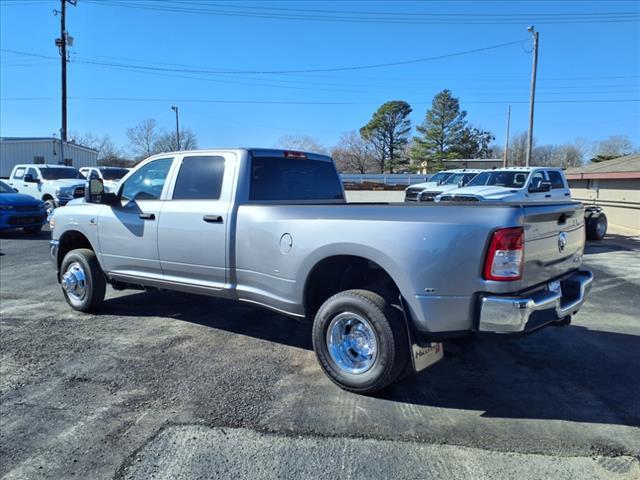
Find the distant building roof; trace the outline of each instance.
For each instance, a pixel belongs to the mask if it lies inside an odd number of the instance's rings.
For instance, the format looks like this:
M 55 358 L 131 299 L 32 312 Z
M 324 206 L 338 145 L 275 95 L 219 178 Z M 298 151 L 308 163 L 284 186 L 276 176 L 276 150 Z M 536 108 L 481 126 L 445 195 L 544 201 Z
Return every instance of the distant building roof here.
M 0 137 L 0 142 L 60 142 L 60 139 L 53 137 Z M 86 150 L 93 152 L 98 153 L 98 151 L 94 149 L 77 143 L 72 141 L 67 141 L 64 145 L 74 146 Z
M 568 180 L 589 179 L 601 179 L 640 178 L 640 155 L 629 155 L 609 160 L 605 160 L 600 162 L 593 162 L 581 167 L 568 168 L 565 173 Z

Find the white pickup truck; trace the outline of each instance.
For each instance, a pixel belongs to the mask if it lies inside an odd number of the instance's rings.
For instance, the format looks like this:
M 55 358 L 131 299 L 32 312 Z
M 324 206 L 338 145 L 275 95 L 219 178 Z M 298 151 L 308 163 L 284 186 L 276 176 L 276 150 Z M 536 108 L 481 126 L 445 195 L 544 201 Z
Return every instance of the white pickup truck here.
M 19 164 L 14 167 L 7 182 L 12 187 L 20 193 L 29 195 L 44 202 L 48 215 L 57 207 L 65 205 L 75 198 L 84 198 L 86 179 L 76 168 L 60 165 L 34 164 Z
M 447 170 L 436 173 L 425 182 L 412 185 L 405 190 L 405 202 L 412 202 L 433 201 L 436 196 L 442 193 L 459 187 L 465 185 L 483 170 L 459 169 Z
M 484 171 L 471 180 L 465 187 L 446 191 L 434 198 L 436 202 L 446 201 L 467 202 L 483 201 L 526 202 L 557 202 L 569 199 L 571 194 L 567 181 L 561 168 L 542 167 L 509 167 Z M 586 237 L 591 240 L 601 240 L 605 236 L 607 229 L 607 218 L 601 208 L 596 206 L 585 206 Z
M 129 169 L 121 167 L 106 167 L 103 166 L 99 167 L 86 167 L 80 168 L 80 173 L 89 180 L 96 179 L 101 179 L 106 192 L 116 192 L 120 180 L 128 173 Z

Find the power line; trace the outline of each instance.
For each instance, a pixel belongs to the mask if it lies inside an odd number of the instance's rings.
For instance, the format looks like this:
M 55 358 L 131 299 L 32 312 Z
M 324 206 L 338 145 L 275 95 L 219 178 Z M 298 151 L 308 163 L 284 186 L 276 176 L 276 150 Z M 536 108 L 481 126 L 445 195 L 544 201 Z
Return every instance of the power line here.
M 634 12 L 611 12 L 576 15 L 572 14 L 557 14 L 553 17 L 546 18 L 533 14 L 523 14 L 519 17 L 507 16 L 510 14 L 493 14 L 489 16 L 453 13 L 435 17 L 423 18 L 416 18 L 415 13 L 408 13 L 403 17 L 390 18 L 384 15 L 378 17 L 345 15 L 338 12 L 333 12 L 329 15 L 286 13 L 274 13 L 255 11 L 249 12 L 245 11 L 229 10 L 236 7 L 229 5 L 222 9 L 200 8 L 192 8 L 184 6 L 175 6 L 166 2 L 162 4 L 155 3 L 85 0 L 95 5 L 120 7 L 125 8 L 174 13 L 179 13 L 264 19 L 362 23 L 375 24 L 409 24 L 474 25 L 522 24 L 534 21 L 539 24 L 548 24 L 623 23 L 640 21 L 640 13 Z
M 420 63 L 465 55 L 503 48 L 521 43 L 521 40 L 508 42 L 474 49 L 433 56 L 393 62 L 364 65 L 357 65 L 338 67 L 315 68 L 305 69 L 269 70 L 228 70 L 206 69 L 171 68 L 107 62 L 103 62 L 86 60 L 75 60 L 74 63 L 114 66 L 132 68 L 143 70 L 183 73 L 218 74 L 279 74 L 302 73 L 328 72 L 349 71 L 382 68 Z M 6 49 L 0 49 L 2 51 L 13 53 L 22 53 L 23 55 L 44 58 L 53 58 L 47 56 Z
M 238 73 L 214 69 L 210 67 L 204 67 L 179 63 L 160 62 L 147 60 L 99 55 L 75 53 L 71 52 L 73 56 L 80 56 L 88 58 L 103 58 L 115 60 L 122 60 L 163 65 L 187 67 L 183 69 L 167 69 L 171 71 L 182 72 L 205 72 L 209 75 L 232 75 L 236 79 L 238 75 L 251 74 L 255 72 L 242 70 Z M 425 80 L 438 81 L 471 81 L 476 82 L 480 81 L 495 82 L 505 81 L 516 82 L 525 82 L 528 78 L 479 78 L 467 77 L 463 79 L 452 77 L 424 77 L 420 78 L 402 77 L 360 77 L 356 80 L 385 80 L 417 81 L 421 82 Z M 608 80 L 640 78 L 640 75 L 605 75 L 599 76 L 551 77 L 542 77 L 539 81 L 592 80 Z M 12 54 L 58 61 L 58 57 L 36 53 L 2 48 L 0 51 Z M 95 62 L 91 61 L 90 65 L 116 66 L 120 68 L 135 69 L 145 66 L 132 64 L 108 62 Z M 331 75 L 314 75 L 313 78 L 336 78 L 346 80 L 354 78 Z M 83 64 L 88 64 L 89 60 L 72 59 L 72 63 Z M 305 83 L 327 85 L 327 82 L 304 82 L 296 79 L 294 83 Z M 293 74 L 290 70 L 285 73 L 274 72 L 273 75 L 282 75 L 286 77 Z M 357 86 L 350 84 L 332 84 L 336 86 Z M 274 79 L 271 81 L 288 82 L 288 80 Z M 459 52 L 451 55 L 460 55 L 468 52 Z M 427 59 L 417 59 L 413 62 Z M 516 41 L 511 44 L 520 43 Z M 499 48 L 494 46 L 489 48 Z M 499 44 L 503 46 L 508 44 Z
M 92 101 L 118 101 L 141 102 L 172 102 L 195 103 L 230 104 L 267 105 L 316 105 L 320 106 L 343 105 L 378 105 L 380 102 L 341 102 L 282 100 L 237 100 L 203 99 L 158 98 L 132 97 L 67 97 L 71 100 Z M 536 100 L 536 103 L 554 104 L 577 103 L 625 103 L 640 102 L 640 98 L 634 98 L 630 99 L 572 99 L 550 100 Z M 464 104 L 524 104 L 529 103 L 528 100 L 517 101 L 499 100 L 480 100 L 476 101 L 465 101 Z M 52 97 L 6 97 L 0 99 L 0 101 L 52 101 L 57 100 Z M 416 102 L 410 102 L 414 105 L 430 105 L 432 101 L 418 101 Z

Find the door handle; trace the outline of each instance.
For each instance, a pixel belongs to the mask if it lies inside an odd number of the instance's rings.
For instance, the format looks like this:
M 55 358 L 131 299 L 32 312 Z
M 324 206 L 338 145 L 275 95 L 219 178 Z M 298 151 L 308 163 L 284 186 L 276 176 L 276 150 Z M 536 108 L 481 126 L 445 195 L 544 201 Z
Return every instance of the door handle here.
M 140 213 L 139 216 L 140 219 L 149 220 L 155 220 L 155 214 L 151 213 Z
M 223 219 L 221 216 L 217 215 L 204 215 L 203 217 L 203 221 L 210 223 L 223 223 Z

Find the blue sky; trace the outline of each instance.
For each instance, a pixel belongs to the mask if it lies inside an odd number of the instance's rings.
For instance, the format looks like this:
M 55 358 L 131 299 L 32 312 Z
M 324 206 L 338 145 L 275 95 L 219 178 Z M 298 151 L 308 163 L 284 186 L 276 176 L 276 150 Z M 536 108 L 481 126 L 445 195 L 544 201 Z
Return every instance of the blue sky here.
M 69 131 L 109 134 L 117 144 L 126 145 L 126 128 L 146 118 L 155 118 L 164 129 L 174 128 L 173 104 L 179 105 L 181 124 L 195 131 L 200 146 L 273 146 L 283 134 L 303 134 L 317 137 L 324 145 L 333 145 L 344 131 L 360 129 L 379 105 L 388 100 L 401 99 L 413 105 L 412 124 L 421 122 L 434 94 L 446 87 L 459 97 L 471 123 L 494 132 L 497 144 L 503 143 L 507 105 L 512 104 L 512 134 L 527 129 L 532 41 L 526 27 L 533 22 L 540 35 L 535 135 L 538 144 L 571 142 L 580 137 L 593 142 L 621 133 L 640 145 L 640 3 L 636 1 L 438 2 L 239 1 L 137 0 L 78 0 L 76 7 L 68 6 L 67 29 L 75 40 L 69 63 Z M 49 136 L 60 128 L 60 64 L 54 40 L 59 34 L 59 18 L 51 14 L 60 1 L 1 0 L 0 135 L 5 136 Z M 385 67 L 324 71 L 440 56 L 511 43 L 516 44 L 455 56 Z M 309 73 L 243 73 L 315 69 Z

